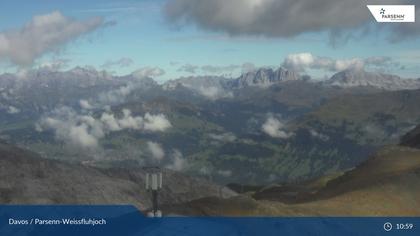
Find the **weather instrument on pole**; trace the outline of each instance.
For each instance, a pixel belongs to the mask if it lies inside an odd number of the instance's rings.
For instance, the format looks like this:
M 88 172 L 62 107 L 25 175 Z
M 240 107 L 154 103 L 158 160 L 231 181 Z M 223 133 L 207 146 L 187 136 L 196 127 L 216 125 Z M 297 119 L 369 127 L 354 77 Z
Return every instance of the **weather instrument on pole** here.
M 162 177 L 163 177 L 161 169 L 157 167 L 148 167 L 150 168 L 145 168 L 146 172 L 145 186 L 146 190 L 151 192 L 152 194 L 152 211 L 148 213 L 149 218 L 150 217 L 160 217 L 162 216 L 162 212 L 158 209 L 158 193 L 162 188 Z

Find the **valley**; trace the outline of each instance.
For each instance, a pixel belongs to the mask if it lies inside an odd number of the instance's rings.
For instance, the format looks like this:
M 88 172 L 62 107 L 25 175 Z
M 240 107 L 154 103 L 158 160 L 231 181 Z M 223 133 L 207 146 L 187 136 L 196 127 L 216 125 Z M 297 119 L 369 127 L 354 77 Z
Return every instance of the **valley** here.
M 415 80 L 405 80 L 394 76 L 386 82 L 388 87 L 379 86 L 378 74 L 355 71 L 335 75 L 327 82 L 319 82 L 281 68 L 275 70 L 263 68 L 243 75 L 236 79 L 217 77 L 182 78 L 159 84 L 150 78 L 139 78 L 134 75 L 116 77 L 101 71 L 79 67 L 66 72 L 33 71 L 32 80 L 20 81 L 11 75 L 2 75 L 0 82 L 2 89 L 2 110 L 15 108 L 15 112 L 4 112 L 0 120 L 0 137 L 11 143 L 38 153 L 46 158 L 62 160 L 73 163 L 89 163 L 94 166 L 114 167 L 157 165 L 224 184 L 232 183 L 253 184 L 268 184 L 272 182 L 297 182 L 347 170 L 362 162 L 373 152 L 383 146 L 398 143 L 400 137 L 420 122 L 418 104 L 420 93 L 413 85 L 411 90 L 396 90 L 388 88 L 393 81 L 398 86 L 405 83 L 416 84 Z M 352 76 L 362 73 L 366 83 L 338 87 L 337 83 L 348 80 L 345 76 Z M 34 87 L 45 92 L 33 94 L 29 90 Z

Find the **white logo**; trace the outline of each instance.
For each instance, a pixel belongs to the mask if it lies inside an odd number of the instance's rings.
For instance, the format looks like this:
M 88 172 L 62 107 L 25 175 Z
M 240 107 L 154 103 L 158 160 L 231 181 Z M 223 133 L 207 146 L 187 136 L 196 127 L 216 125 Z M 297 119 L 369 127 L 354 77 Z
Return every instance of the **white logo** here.
M 393 22 L 397 23 L 404 22 L 415 22 L 415 5 L 367 5 L 367 6 L 377 22 Z

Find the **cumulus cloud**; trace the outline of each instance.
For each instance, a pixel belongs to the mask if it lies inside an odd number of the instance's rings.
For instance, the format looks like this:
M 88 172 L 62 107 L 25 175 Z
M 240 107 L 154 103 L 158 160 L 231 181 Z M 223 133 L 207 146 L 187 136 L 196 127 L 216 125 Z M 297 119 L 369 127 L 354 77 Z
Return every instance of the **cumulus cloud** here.
M 20 109 L 17 108 L 13 106 L 9 106 L 7 109 L 7 113 L 10 114 L 16 114 L 20 113 Z
M 158 131 L 162 132 L 168 129 L 172 126 L 170 122 L 167 119 L 165 115 L 161 114 L 156 115 L 152 115 L 148 113 L 146 113 L 144 117 L 144 129 L 149 131 L 158 132 Z
M 153 115 L 147 112 L 144 117 L 138 116 L 132 116 L 131 111 L 127 109 L 123 109 L 123 116 L 120 118 L 116 118 L 113 114 L 107 113 L 103 113 L 100 119 L 108 130 L 113 131 L 118 131 L 126 129 L 142 130 L 154 132 L 163 132 L 172 127 L 171 123 L 167 119 L 165 115 L 161 114 Z
M 117 60 L 109 60 L 104 63 L 101 67 L 105 69 L 112 67 L 127 67 L 131 66 L 134 62 L 131 58 L 125 57 L 124 57 Z
M 277 119 L 273 117 L 268 117 L 264 124 L 262 126 L 262 131 L 268 135 L 274 138 L 278 138 L 285 139 L 289 138 L 294 135 L 292 134 L 294 133 L 290 133 L 284 130 L 285 125 L 280 121 Z
M 99 139 L 103 138 L 108 134 L 112 132 L 124 130 L 139 130 L 151 132 L 163 132 L 172 126 L 165 116 L 160 114 L 154 115 L 147 113 L 143 116 L 133 116 L 130 110 L 124 108 L 121 115 L 118 117 L 111 113 L 105 111 L 98 119 L 89 114 L 79 114 L 69 107 L 63 107 L 52 112 L 50 116 L 43 117 L 36 125 L 36 129 L 39 133 L 45 130 L 53 130 L 55 134 L 55 138 L 71 146 L 86 148 L 97 148 Z
M 57 49 L 61 46 L 83 35 L 93 31 L 98 28 L 107 24 L 102 18 L 96 17 L 81 21 L 66 17 L 58 11 L 53 11 L 55 12 L 43 15 L 34 16 L 31 21 L 27 23 L 20 29 L 13 29 L 1 32 L 0 35 L 0 59 L 5 59 L 17 65 L 25 66 L 30 65 L 38 58 L 46 53 Z
M 310 132 L 311 136 L 312 136 L 319 139 L 323 141 L 327 141 L 331 138 L 329 136 L 321 133 L 315 130 L 311 129 Z
M 164 159 L 165 153 L 161 145 L 155 142 L 154 142 L 148 141 L 150 142 L 147 142 L 148 149 L 152 156 L 151 157 L 158 161 L 160 161 Z
M 291 54 L 286 57 L 282 65 L 283 67 L 299 71 L 303 71 L 308 68 L 313 69 L 322 69 L 330 71 L 339 71 L 347 69 L 354 68 L 360 69 L 364 67 L 363 60 L 357 58 L 345 60 L 336 60 L 331 58 L 323 57 L 319 57 L 315 56 L 310 53 L 299 53 L 297 54 Z
M 123 116 L 120 118 L 116 118 L 113 114 L 107 113 L 103 113 L 100 119 L 105 125 L 106 128 L 112 131 L 118 131 L 126 129 L 131 129 L 138 130 L 142 129 L 144 124 L 144 120 L 142 117 L 138 116 L 132 116 L 131 111 L 124 108 L 123 112 Z
M 229 91 L 227 91 L 221 88 L 214 86 L 205 87 L 203 86 L 198 88 L 198 92 L 205 97 L 211 100 L 215 100 L 223 98 L 228 98 L 233 97 L 233 93 Z
M 158 67 L 143 67 L 133 72 L 132 75 L 137 78 L 145 78 L 149 77 L 152 78 L 161 76 L 165 74 L 165 71 L 162 69 Z
M 82 109 L 89 110 L 93 108 L 93 107 L 89 102 L 89 101 L 83 99 L 79 101 L 80 106 Z
M 145 81 L 137 80 L 139 81 L 130 81 L 125 84 L 118 87 L 99 94 L 96 99 L 93 100 L 93 105 L 96 107 L 105 108 L 110 106 L 113 105 L 124 103 L 129 95 L 134 91 L 138 89 L 142 89 L 146 88 L 151 85 L 149 84 L 155 83 L 153 79 Z
M 183 155 L 179 150 L 175 149 L 176 150 L 173 150 L 171 157 L 171 162 L 165 166 L 166 168 L 171 169 L 176 171 L 180 171 L 184 170 L 187 166 L 187 162 Z
M 128 82 L 128 83 L 117 88 L 109 91 L 100 93 L 98 96 L 98 102 L 102 104 L 103 105 L 107 106 L 115 104 L 124 102 L 129 94 L 141 86 L 141 84 L 133 82 Z
M 68 139 L 73 145 L 82 147 L 87 148 L 92 147 L 96 147 L 98 144 L 98 139 L 93 134 L 89 133 L 87 124 L 80 124 L 82 125 L 78 125 L 69 127 Z
M 78 124 L 74 122 L 62 120 L 55 118 L 47 117 L 41 121 L 38 125 L 37 130 L 42 131 L 45 129 L 50 129 L 54 130 L 56 139 L 62 141 L 68 145 L 77 147 L 86 148 L 96 148 L 98 145 L 98 139 L 100 135 L 96 136 L 90 133 L 88 125 L 83 123 L 82 124 Z
M 361 29 L 368 26 L 375 21 L 366 7 L 367 2 L 362 0 L 343 1 L 327 0 L 229 0 L 169 0 L 166 5 L 164 10 L 168 22 L 179 25 L 191 23 L 208 30 L 226 32 L 232 35 L 252 35 L 274 37 L 292 37 L 308 32 L 320 32 L 327 31 L 334 35 L 347 30 Z M 419 22 L 412 24 L 390 24 L 385 27 L 378 24 L 373 25 L 379 29 L 386 28 L 390 30 L 389 40 L 394 41 L 417 35 L 419 35 L 420 31 Z M 406 0 L 371 0 L 368 4 L 420 4 L 419 0 L 412 1 Z
M 389 57 L 373 57 L 365 58 L 337 59 L 332 59 L 334 58 L 316 56 L 310 53 L 298 53 L 289 55 L 283 60 L 282 66 L 288 69 L 299 71 L 304 71 L 307 69 L 317 69 L 334 72 L 340 71 L 348 69 L 362 69 L 366 67 L 372 67 L 385 68 L 391 66 L 398 66 L 399 64 L 395 62 Z

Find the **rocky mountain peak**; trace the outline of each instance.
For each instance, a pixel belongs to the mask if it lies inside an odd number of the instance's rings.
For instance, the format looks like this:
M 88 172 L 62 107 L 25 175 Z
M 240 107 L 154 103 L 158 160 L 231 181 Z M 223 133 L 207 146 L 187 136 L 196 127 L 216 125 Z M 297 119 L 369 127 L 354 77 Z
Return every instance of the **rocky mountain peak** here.
M 381 73 L 375 72 L 368 72 L 362 69 L 348 69 L 334 74 L 326 83 L 326 84 L 334 86 L 346 88 L 353 87 L 363 87 L 367 86 L 387 90 L 394 90 L 415 89 L 420 88 L 420 80 L 404 79 L 400 78 L 399 76 Z
M 280 82 L 294 80 L 298 80 L 299 76 L 296 72 L 284 69 L 280 67 L 276 71 L 271 68 L 261 68 L 257 70 L 245 73 L 238 78 L 234 81 L 233 86 L 237 88 L 241 88 L 251 86 L 267 87 L 273 84 Z

